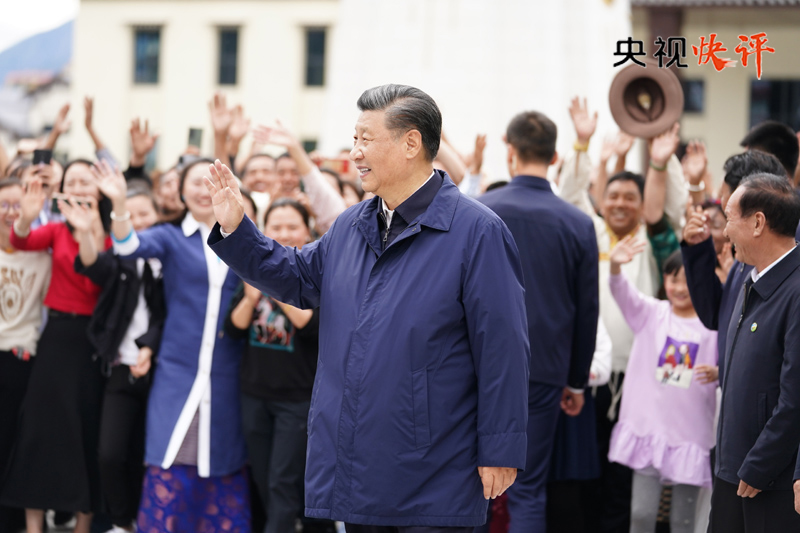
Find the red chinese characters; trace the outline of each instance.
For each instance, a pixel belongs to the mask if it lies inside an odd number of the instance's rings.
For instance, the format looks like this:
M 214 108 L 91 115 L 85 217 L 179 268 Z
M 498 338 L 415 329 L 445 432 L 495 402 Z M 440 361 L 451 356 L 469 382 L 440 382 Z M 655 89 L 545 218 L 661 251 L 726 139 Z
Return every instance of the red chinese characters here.
M 711 32 L 708 43 L 703 35 L 700 39 L 700 47 L 692 45 L 693 54 L 698 57 L 698 65 L 702 65 L 706 64 L 711 60 L 715 69 L 719 72 L 728 67 L 732 67 L 736 65 L 736 61 L 731 59 L 718 57 L 717 53 L 727 52 L 727 48 L 724 49 L 722 41 L 716 41 L 717 34 Z
M 741 54 L 742 66 L 747 67 L 749 56 L 755 54 L 756 58 L 757 77 L 760 80 L 762 72 L 762 52 L 776 53 L 774 48 L 765 46 L 767 40 L 765 31 L 751 36 L 739 35 L 740 42 L 735 49 L 736 53 Z

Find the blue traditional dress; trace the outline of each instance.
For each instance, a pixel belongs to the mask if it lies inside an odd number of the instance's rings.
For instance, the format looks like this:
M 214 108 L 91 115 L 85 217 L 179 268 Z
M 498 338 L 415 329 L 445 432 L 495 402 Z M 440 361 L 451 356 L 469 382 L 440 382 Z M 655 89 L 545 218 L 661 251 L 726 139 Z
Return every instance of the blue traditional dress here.
M 190 495 L 203 485 L 222 498 L 232 483 L 243 491 L 238 500 L 242 505 L 229 527 L 231 531 L 249 529 L 249 504 L 246 483 L 241 483 L 246 456 L 240 413 L 239 370 L 243 344 L 224 333 L 223 324 L 227 309 L 239 280 L 206 244 L 210 229 L 188 213 L 180 224 L 161 224 L 137 234 L 133 231 L 124 241 L 114 241 L 114 249 L 121 256 L 159 259 L 162 264 L 167 315 L 148 406 L 145 461 L 148 466 L 139 518 L 140 529 L 144 521 L 151 527 L 155 516 L 158 522 L 194 520 L 192 528 L 220 519 L 218 514 L 208 513 L 222 508 L 205 499 L 194 501 Z M 157 501 L 155 487 L 176 476 L 191 482 L 177 484 L 175 497 L 187 502 L 181 507 L 184 517 L 177 517 Z

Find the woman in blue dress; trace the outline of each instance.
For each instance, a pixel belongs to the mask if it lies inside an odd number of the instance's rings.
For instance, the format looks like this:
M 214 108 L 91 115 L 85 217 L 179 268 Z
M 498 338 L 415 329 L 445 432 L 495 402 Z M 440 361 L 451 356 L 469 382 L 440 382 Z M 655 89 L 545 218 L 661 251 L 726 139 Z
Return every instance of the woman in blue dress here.
M 246 453 L 240 414 L 239 370 L 243 344 L 225 333 L 223 326 L 227 308 L 239 280 L 205 243 L 215 220 L 210 197 L 203 181 L 211 160 L 201 159 L 188 165 L 181 173 L 180 190 L 187 211 L 174 222 L 155 226 L 138 234 L 133 231 L 125 204 L 127 186 L 124 177 L 103 164 L 96 172 L 99 187 L 112 200 L 114 249 L 121 256 L 159 259 L 162 264 L 164 292 L 167 314 L 149 401 L 147 416 L 145 462 L 147 466 L 137 524 L 139 531 L 250 531 L 250 511 L 247 477 L 244 470 Z

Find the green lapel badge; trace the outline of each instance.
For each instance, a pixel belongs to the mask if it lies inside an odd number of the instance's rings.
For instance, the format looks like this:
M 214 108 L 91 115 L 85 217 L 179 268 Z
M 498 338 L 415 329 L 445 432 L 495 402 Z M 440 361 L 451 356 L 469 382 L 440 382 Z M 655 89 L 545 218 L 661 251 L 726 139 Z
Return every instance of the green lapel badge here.
M 753 322 L 750 329 L 752 333 L 756 331 L 758 326 L 756 322 Z

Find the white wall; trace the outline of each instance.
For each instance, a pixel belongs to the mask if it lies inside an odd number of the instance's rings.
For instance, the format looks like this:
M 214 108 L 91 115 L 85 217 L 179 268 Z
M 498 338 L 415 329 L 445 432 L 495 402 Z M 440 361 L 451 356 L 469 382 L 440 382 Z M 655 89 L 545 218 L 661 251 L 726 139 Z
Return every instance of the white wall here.
M 204 128 L 203 152 L 211 155 L 213 139 L 207 104 L 215 91 L 221 89 L 228 97 L 229 104 L 242 103 L 248 116 L 260 124 L 279 117 L 302 138 L 318 138 L 323 106 L 322 89 L 304 87 L 304 28 L 310 26 L 329 26 L 328 47 L 334 38 L 338 3 L 333 0 L 214 1 L 208 0 L 83 0 L 76 24 L 73 62 L 72 107 L 73 129 L 83 130 L 83 95 L 95 96 L 95 128 L 119 160 L 126 161 L 130 154 L 128 127 L 132 117 L 149 118 L 151 129 L 161 134 L 158 149 L 158 166 L 163 168 L 171 164 L 186 147 L 189 126 Z M 155 85 L 133 84 L 134 26 L 162 25 L 159 83 Z M 240 26 L 237 86 L 217 86 L 218 26 Z M 93 148 L 87 134 L 74 130 L 68 145 L 71 157 L 91 155 Z

